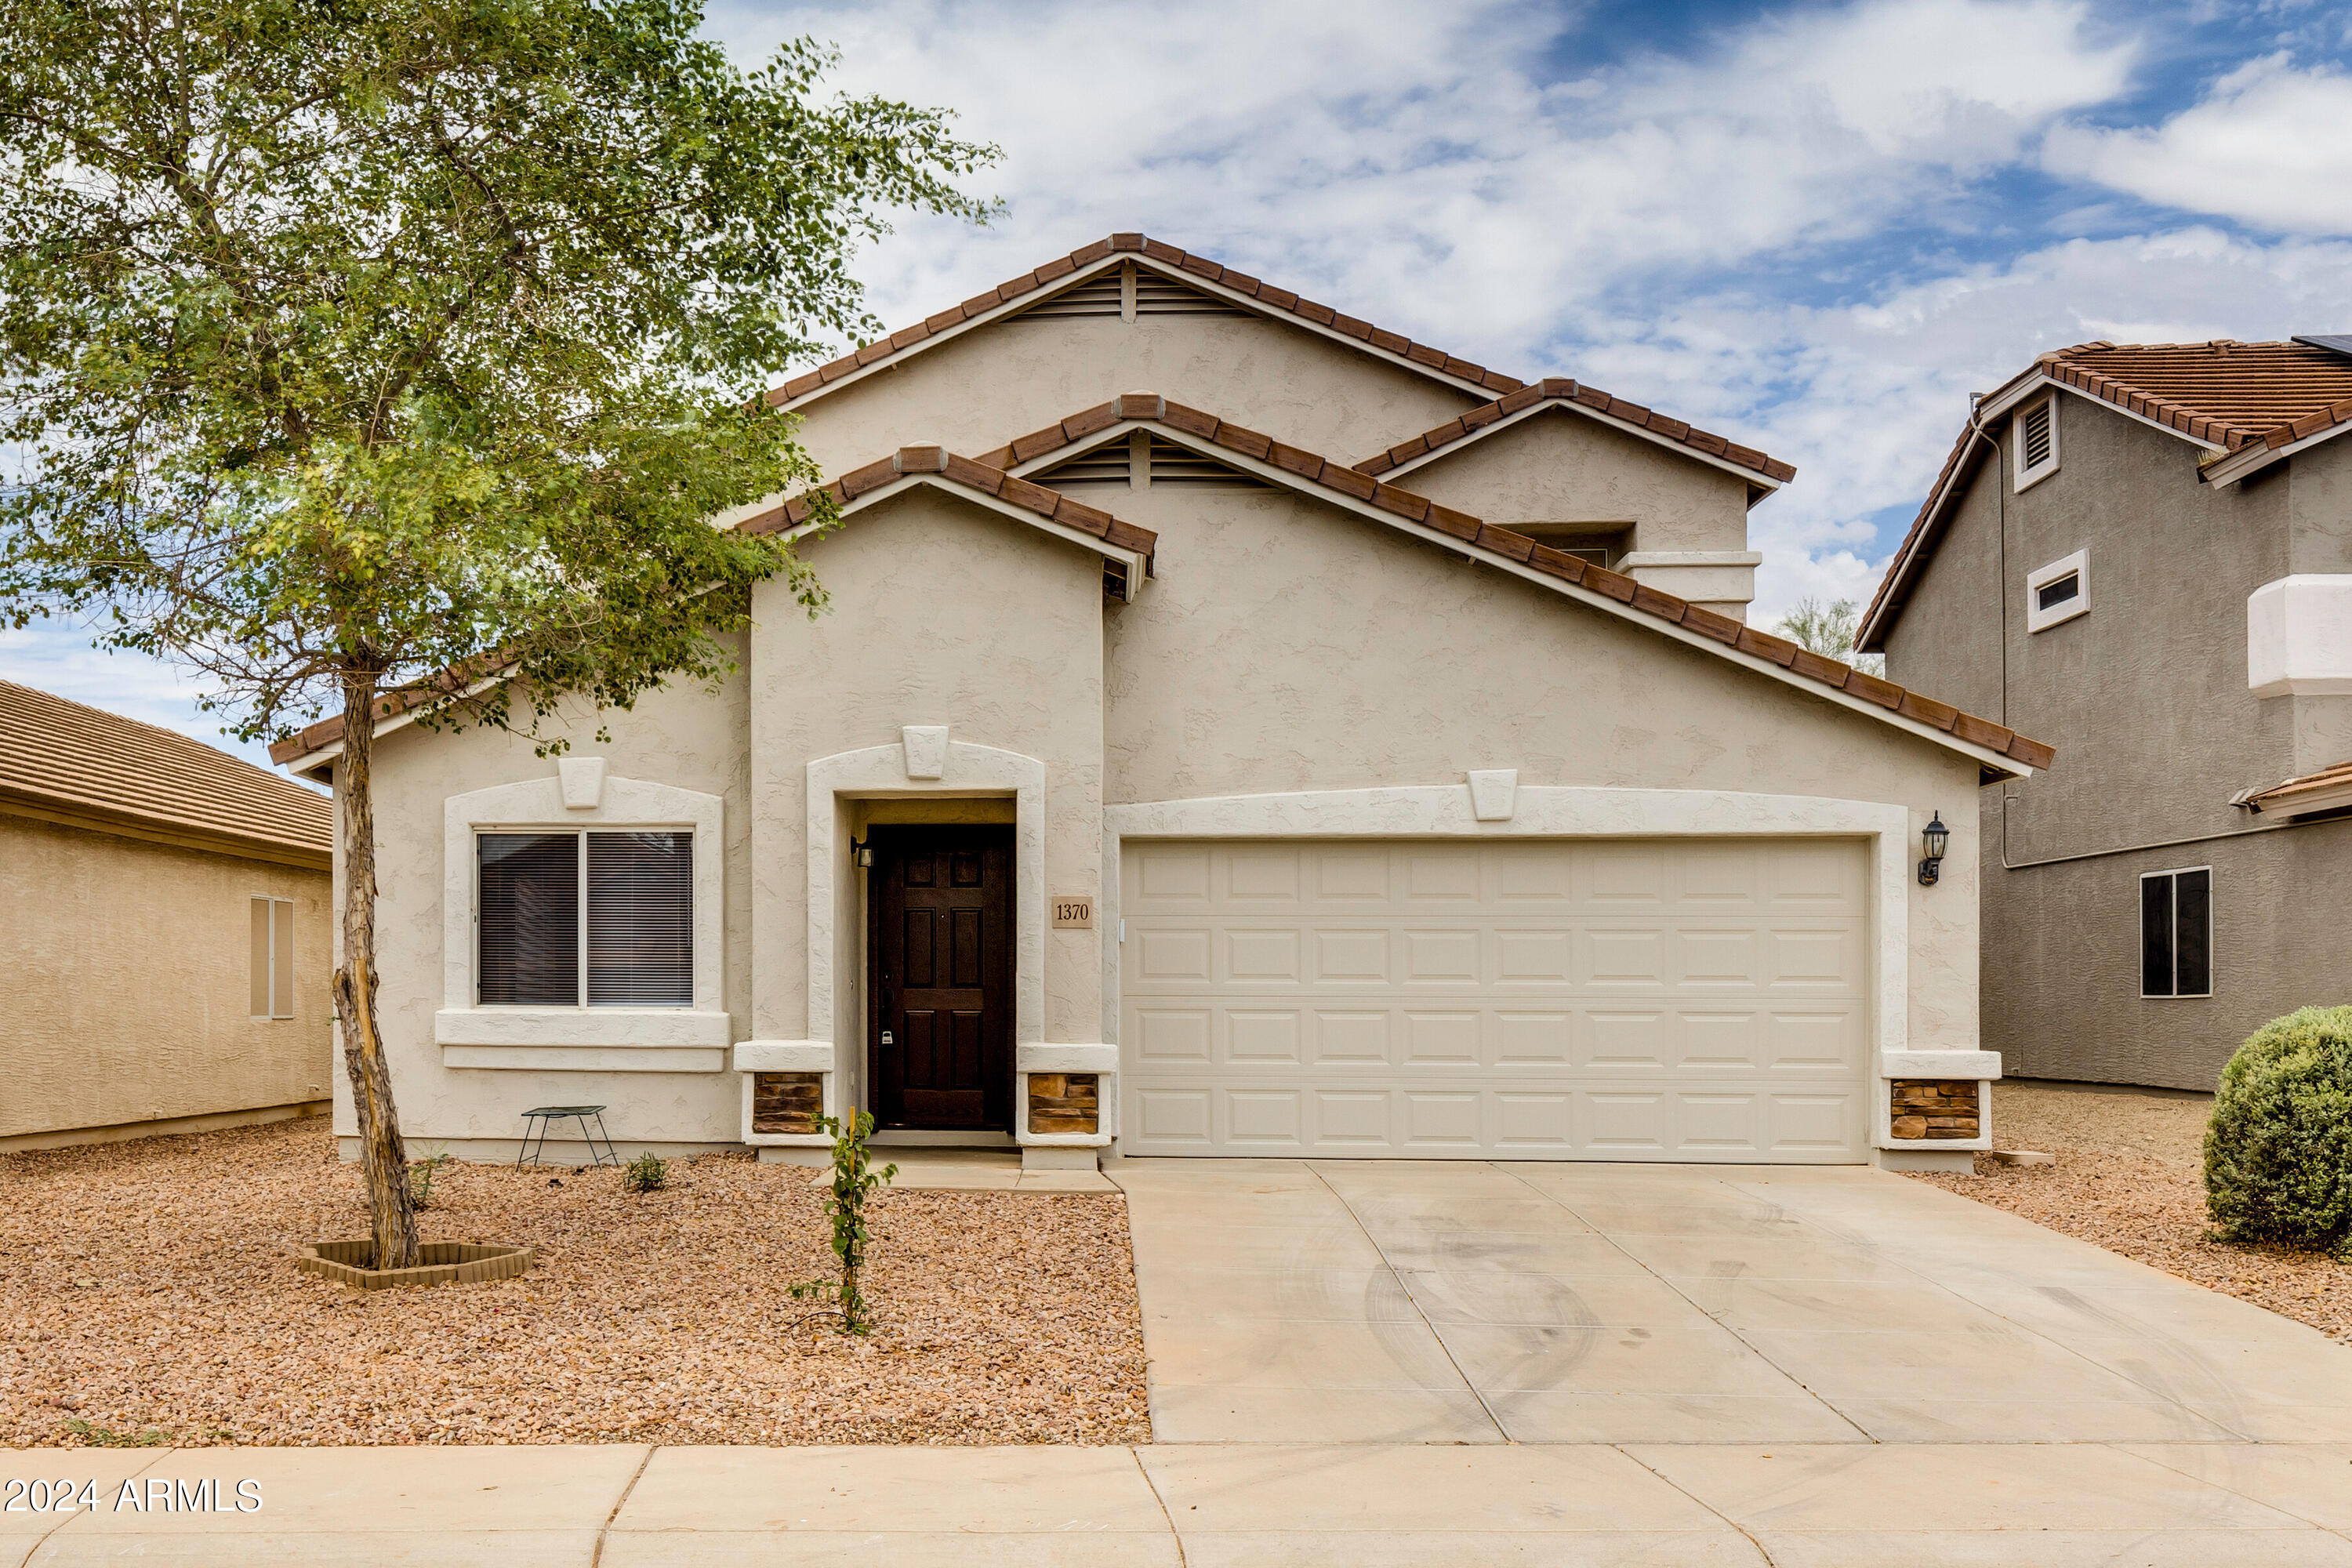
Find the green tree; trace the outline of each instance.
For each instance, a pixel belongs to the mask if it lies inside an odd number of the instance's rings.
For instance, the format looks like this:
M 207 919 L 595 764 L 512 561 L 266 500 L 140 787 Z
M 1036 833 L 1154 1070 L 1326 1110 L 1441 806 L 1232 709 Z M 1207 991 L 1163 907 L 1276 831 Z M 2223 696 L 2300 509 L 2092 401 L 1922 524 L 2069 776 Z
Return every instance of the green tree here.
M 1873 675 L 1884 674 L 1884 655 L 1856 653 L 1854 647 L 1861 611 L 1853 600 L 1841 599 L 1825 607 L 1809 596 L 1776 624 L 1776 631 L 1813 653 L 1846 663 Z
M 91 614 L 101 643 L 178 658 L 207 676 L 215 709 L 247 740 L 340 713 L 341 958 L 333 995 L 360 1123 L 378 1267 L 413 1263 L 417 1247 L 397 1117 L 378 1031 L 371 719 L 407 707 L 541 737 L 559 700 L 620 708 L 667 680 L 722 679 L 755 582 L 782 573 L 813 613 L 822 594 L 786 546 L 712 527 L 713 514 L 814 478 L 786 420 L 756 394 L 768 375 L 832 335 L 866 328 L 846 259 L 897 208 L 984 218 L 954 183 L 995 155 L 951 135 L 943 114 L 873 98 L 819 100 L 828 53 L 803 41 L 749 74 L 700 37 L 695 0 L 0 0 L 0 407 L 15 468 L 0 500 L 0 615 Z

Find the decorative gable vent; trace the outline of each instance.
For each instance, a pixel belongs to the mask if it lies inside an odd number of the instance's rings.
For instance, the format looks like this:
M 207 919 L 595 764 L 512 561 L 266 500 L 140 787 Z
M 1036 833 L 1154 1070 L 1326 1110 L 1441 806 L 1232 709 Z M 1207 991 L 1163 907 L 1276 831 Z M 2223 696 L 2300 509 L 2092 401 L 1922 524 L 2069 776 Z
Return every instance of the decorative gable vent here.
M 1053 466 L 1032 476 L 1036 482 L 1057 489 L 1077 485 L 1114 483 L 1123 486 L 1129 484 L 1131 462 L 1129 438 L 1125 435 Z
M 1130 288 L 1137 317 L 1168 315 L 1243 317 L 1252 313 L 1180 281 L 1130 263 L 1108 270 L 1016 313 L 1014 320 L 1124 316 Z
M 1123 310 L 1121 277 L 1116 269 L 1101 274 L 1017 313 L 1013 320 L 1079 317 L 1120 317 Z
M 1136 307 L 1138 315 L 1173 315 L 1244 317 L 1251 313 L 1231 304 L 1159 274 L 1139 268 L 1136 273 Z
M 1154 485 L 1191 485 L 1260 489 L 1272 488 L 1255 477 L 1153 435 L 1150 439 L 1150 482 Z
M 1255 489 L 1272 488 L 1252 475 L 1157 436 L 1147 436 L 1149 485 L 1204 486 Z M 1135 433 L 1129 433 L 1057 463 L 1031 476 L 1036 482 L 1055 489 L 1103 484 L 1129 485 L 1134 478 Z

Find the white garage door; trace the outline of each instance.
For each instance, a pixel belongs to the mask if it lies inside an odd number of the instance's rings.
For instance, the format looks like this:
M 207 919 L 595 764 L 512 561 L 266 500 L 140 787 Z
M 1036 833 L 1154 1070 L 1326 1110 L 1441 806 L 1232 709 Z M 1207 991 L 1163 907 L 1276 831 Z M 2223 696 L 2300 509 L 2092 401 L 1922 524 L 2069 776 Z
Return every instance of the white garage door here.
M 1122 858 L 1122 1149 L 1133 1154 L 1838 1163 L 1864 1158 L 1869 1004 L 1865 847 L 1858 839 L 1693 839 L 1689 840 L 1129 842 Z

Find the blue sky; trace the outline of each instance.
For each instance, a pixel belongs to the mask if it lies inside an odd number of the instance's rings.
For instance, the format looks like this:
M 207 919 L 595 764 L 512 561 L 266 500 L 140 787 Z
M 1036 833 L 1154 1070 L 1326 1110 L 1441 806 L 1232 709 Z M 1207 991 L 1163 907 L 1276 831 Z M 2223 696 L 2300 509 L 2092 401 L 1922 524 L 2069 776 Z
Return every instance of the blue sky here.
M 1762 620 L 1806 595 L 1865 597 L 1962 420 L 1968 393 L 2002 382 L 2047 349 L 2095 338 L 2153 342 L 2352 330 L 2352 9 L 2338 4 L 1861 0 L 1846 5 L 1538 4 L 1521 0 L 1221 0 L 1129 7 L 1097 0 L 864 0 L 853 5 L 712 0 L 709 28 L 750 66 L 785 37 L 809 33 L 842 47 L 841 86 L 958 110 L 965 132 L 1003 145 L 1006 163 L 974 183 L 1006 204 L 989 229 L 914 221 L 861 258 L 874 313 L 896 327 L 1108 232 L 1139 228 L 1516 375 L 1570 374 L 1761 447 L 1799 467 L 1798 480 L 1751 513 Z M 215 740 L 191 683 L 157 666 L 92 653 L 75 627 L 0 635 L 0 674 Z

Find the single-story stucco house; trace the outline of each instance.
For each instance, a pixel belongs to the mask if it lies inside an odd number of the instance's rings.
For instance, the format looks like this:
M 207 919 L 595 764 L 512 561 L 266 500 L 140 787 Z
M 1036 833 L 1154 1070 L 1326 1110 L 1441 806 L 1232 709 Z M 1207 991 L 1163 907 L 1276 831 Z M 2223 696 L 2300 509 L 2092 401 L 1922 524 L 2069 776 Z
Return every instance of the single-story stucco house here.
M 329 993 L 331 804 L 324 795 L 190 738 L 12 682 L 0 681 L 0 957 L 7 976 L 0 1013 L 0 1152 L 194 1131 L 324 1112 L 332 1063 Z
M 736 679 L 577 721 L 575 754 L 555 763 L 499 731 L 429 731 L 387 711 L 376 748 L 384 1022 L 406 1131 L 463 1153 L 511 1154 L 527 1107 L 596 1103 L 623 1146 L 815 1159 L 814 1108 L 872 1107 L 888 1142 L 1020 1146 L 1042 1166 L 1126 1154 L 1946 1163 L 1989 1142 L 1982 1088 L 2000 1069 L 1978 1042 L 1977 787 L 2048 764 L 2037 742 L 1743 626 L 1755 566 L 1745 518 L 1793 473 L 1763 454 L 1574 381 L 1522 384 L 1163 244 L 1124 234 L 1083 248 L 778 388 L 841 502 L 843 524 L 804 544 L 832 606 L 811 620 L 780 584 L 761 594 Z M 329 721 L 280 743 L 279 761 L 330 779 L 341 731 Z M 791 533 L 809 509 L 782 497 L 719 521 Z M 1951 837 L 1941 880 L 1922 886 L 1923 833 L 1939 815 Z

